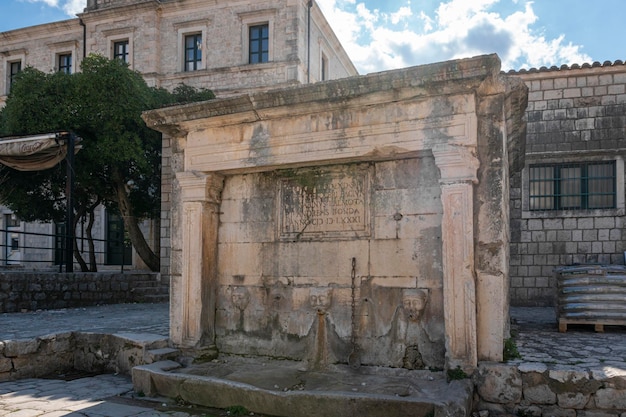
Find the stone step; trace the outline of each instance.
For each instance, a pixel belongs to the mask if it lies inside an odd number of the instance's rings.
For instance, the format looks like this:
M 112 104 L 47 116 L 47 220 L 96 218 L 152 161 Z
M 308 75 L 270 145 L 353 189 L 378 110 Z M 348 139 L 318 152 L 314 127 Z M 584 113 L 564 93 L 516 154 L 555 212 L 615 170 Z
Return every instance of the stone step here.
M 154 295 L 169 294 L 169 288 L 165 287 L 158 286 L 155 286 L 151 287 L 136 287 L 130 290 L 136 294 L 145 295 Z
M 168 348 L 162 348 L 149 350 L 145 353 L 144 362 L 147 364 L 169 360 L 175 360 L 181 353 L 180 349 Z
M 150 287 L 155 286 L 161 284 L 154 280 L 139 280 L 137 281 L 133 281 L 132 283 L 133 287 L 138 288 L 146 287 Z
M 142 302 L 147 303 L 161 303 L 168 302 L 169 300 L 169 295 L 167 292 L 166 294 L 162 294 L 144 295 L 140 297 Z

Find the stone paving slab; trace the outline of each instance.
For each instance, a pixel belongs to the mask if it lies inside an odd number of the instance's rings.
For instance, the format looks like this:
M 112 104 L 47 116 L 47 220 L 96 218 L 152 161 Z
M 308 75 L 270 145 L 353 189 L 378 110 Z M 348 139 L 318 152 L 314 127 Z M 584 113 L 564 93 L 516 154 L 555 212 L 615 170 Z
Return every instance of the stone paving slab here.
M 551 308 L 535 308 L 511 307 L 512 329 L 516 334 L 514 339 L 520 354 L 522 358 L 509 361 L 509 363 L 526 367 L 531 366 L 544 366 L 548 369 L 582 369 L 613 373 L 617 375 L 626 376 L 626 326 L 605 326 L 605 333 L 596 333 L 593 325 L 571 325 L 566 333 L 559 333 L 555 310 Z
M 136 396 L 129 376 L 107 374 L 67 381 L 50 379 L 29 379 L 0 383 L 0 417 L 164 417 L 221 417 L 229 415 L 227 411 L 195 407 L 174 404 L 171 399 L 158 398 L 154 399 L 141 399 Z
M 24 417 L 89 416 L 97 417 L 132 416 L 169 416 L 182 417 L 206 415 L 217 416 L 227 416 L 225 410 L 210 412 L 195 410 L 186 410 L 136 397 L 132 392 L 132 384 L 129 377 L 120 375 L 101 375 L 95 377 L 66 381 L 43 379 L 30 379 L 0 383 L 0 417 Z M 596 333 L 592 326 L 571 326 L 567 333 L 559 333 L 554 308 L 527 308 L 513 307 L 511 311 L 512 329 L 516 331 L 515 341 L 522 358 L 508 362 L 516 365 L 524 372 L 549 370 L 556 379 L 559 372 L 570 373 L 581 369 L 595 379 L 602 380 L 617 376 L 626 378 L 626 326 L 607 326 L 604 333 Z M 169 307 L 167 303 L 157 304 L 127 304 L 22 313 L 0 313 L 0 340 L 26 339 L 74 331 L 105 333 L 150 333 L 162 336 L 169 336 Z
M 76 331 L 113 334 L 122 332 L 143 333 L 154 334 L 169 337 L 169 303 L 157 303 L 153 304 L 119 304 L 56 310 L 44 310 L 21 313 L 0 313 L 0 340 L 27 339 L 52 334 Z

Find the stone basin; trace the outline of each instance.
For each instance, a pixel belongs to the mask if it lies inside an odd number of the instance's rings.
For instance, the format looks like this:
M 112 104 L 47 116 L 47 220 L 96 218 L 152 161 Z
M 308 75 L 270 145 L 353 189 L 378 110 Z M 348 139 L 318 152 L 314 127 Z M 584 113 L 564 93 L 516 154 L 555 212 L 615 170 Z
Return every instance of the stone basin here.
M 222 357 L 212 362 L 184 367 L 177 362 L 167 361 L 133 368 L 133 381 L 136 391 L 152 396 L 160 395 L 207 407 L 227 408 L 233 406 L 242 406 L 252 412 L 285 417 L 338 416 L 379 417 L 408 416 L 465 416 L 470 414 L 473 387 L 469 379 L 447 382 L 443 372 L 364 366 L 354 369 L 346 365 L 332 365 L 323 370 L 306 370 L 306 363 L 296 361 L 233 357 Z

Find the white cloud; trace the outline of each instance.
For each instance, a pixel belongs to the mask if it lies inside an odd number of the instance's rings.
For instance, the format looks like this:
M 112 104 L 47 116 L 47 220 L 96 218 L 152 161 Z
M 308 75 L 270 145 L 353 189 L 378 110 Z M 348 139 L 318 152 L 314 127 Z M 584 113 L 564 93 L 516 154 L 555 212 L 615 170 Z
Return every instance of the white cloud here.
M 588 62 L 591 58 L 581 52 L 581 47 L 567 42 L 563 36 L 548 40 L 536 27 L 539 20 L 534 12 L 531 1 L 519 0 L 506 4 L 516 9 L 507 15 L 499 12 L 501 0 L 451 0 L 442 2 L 435 10 L 426 11 L 408 2 L 394 11 L 384 12 L 371 5 L 377 1 L 361 0 L 357 4 L 352 0 L 318 0 L 318 3 L 360 72 L 365 73 L 491 53 L 496 53 L 500 56 L 504 70 Z M 400 28 L 396 27 L 397 23 L 404 23 Z
M 85 6 L 86 8 L 86 0 L 65 0 L 64 3 L 62 7 L 65 12 L 69 15 L 74 16 L 79 13 L 83 13 Z
M 397 24 L 401 21 L 406 19 L 412 16 L 412 12 L 410 6 L 402 6 L 397 12 L 393 13 L 392 12 L 390 16 L 391 22 L 393 25 Z
M 33 3 L 43 3 L 51 7 L 58 7 L 58 0 L 27 0 L 28 2 Z
M 82 13 L 86 5 L 86 0 L 27 0 L 28 2 L 35 3 L 44 3 L 45 5 L 63 10 L 69 17 L 74 17 L 78 13 Z

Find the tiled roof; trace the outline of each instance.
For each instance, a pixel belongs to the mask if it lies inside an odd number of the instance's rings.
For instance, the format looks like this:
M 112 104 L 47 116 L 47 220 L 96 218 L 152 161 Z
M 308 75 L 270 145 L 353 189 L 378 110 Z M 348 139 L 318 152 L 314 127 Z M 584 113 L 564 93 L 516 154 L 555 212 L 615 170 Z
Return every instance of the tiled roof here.
M 510 70 L 505 74 L 526 74 L 542 72 L 547 72 L 568 70 L 572 70 L 584 68 L 605 67 L 618 66 L 622 65 L 626 65 L 622 60 L 617 60 L 613 62 L 609 61 L 605 61 L 602 63 L 596 61 L 591 64 L 585 63 L 581 65 L 577 64 L 573 64 L 569 66 L 565 64 L 560 66 L 553 66 L 549 67 L 543 66 L 538 69 L 533 67 L 529 69 Z

